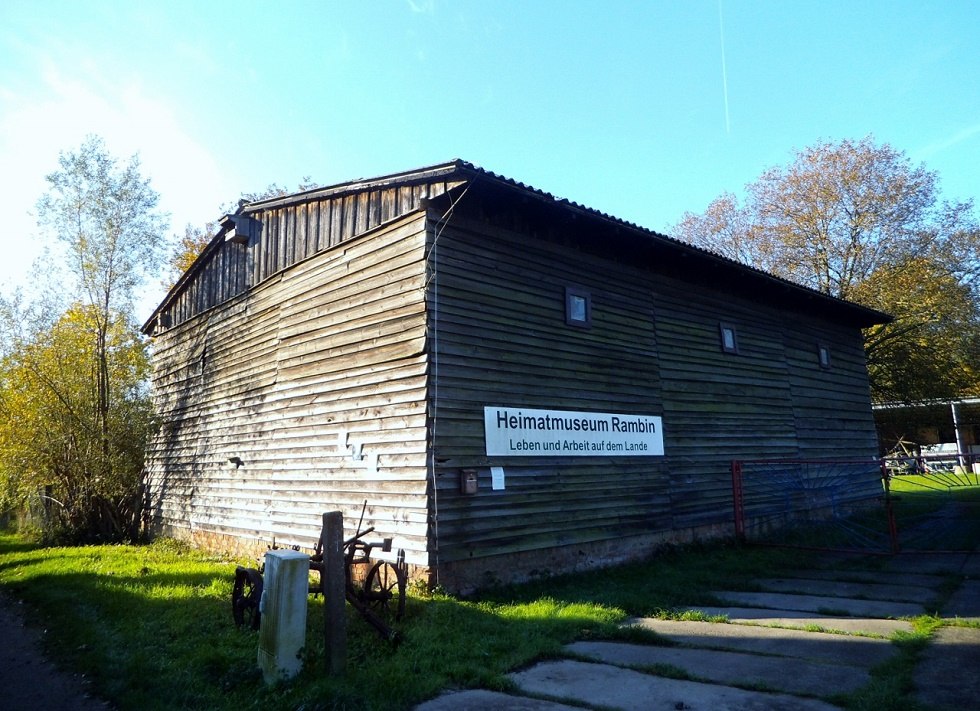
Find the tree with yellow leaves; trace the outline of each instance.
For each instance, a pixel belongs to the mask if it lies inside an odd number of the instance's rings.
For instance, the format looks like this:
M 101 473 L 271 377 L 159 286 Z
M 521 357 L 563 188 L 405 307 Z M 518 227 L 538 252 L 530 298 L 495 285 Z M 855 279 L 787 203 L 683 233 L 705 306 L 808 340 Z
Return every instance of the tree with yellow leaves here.
M 121 314 L 112 314 L 106 326 L 104 363 L 91 325 L 98 321 L 92 307 L 75 304 L 52 325 L 30 333 L 29 337 L 17 340 L 0 362 L 0 501 L 12 507 L 28 507 L 35 513 L 34 520 L 48 539 L 82 540 L 135 538 L 140 522 L 140 475 L 145 444 L 151 425 L 152 408 L 146 386 L 149 367 L 147 348 L 134 325 Z M 99 392 L 98 374 L 104 367 L 109 393 Z M 100 408 L 103 398 L 111 404 L 105 420 Z
M 38 203 L 39 224 L 59 247 L 69 279 L 57 283 L 59 301 L 70 305 L 65 309 L 18 307 L 11 299 L 1 303 L 6 349 L 0 355 L 0 482 L 5 502 L 29 508 L 39 500 L 44 502 L 43 526 L 48 537 L 63 534 L 72 539 L 131 537 L 142 470 L 142 451 L 152 409 L 146 392 L 147 354 L 132 317 L 134 299 L 143 283 L 159 269 L 163 260 L 166 218 L 156 211 L 158 196 L 140 172 L 136 157 L 121 165 L 108 153 L 101 139 L 90 136 L 78 150 L 60 153 L 58 169 L 47 176 L 48 190 Z
M 980 349 L 980 232 L 971 201 L 954 203 L 941 201 L 938 175 L 922 166 L 913 166 L 905 155 L 886 144 L 877 144 L 870 136 L 858 141 L 820 142 L 799 152 L 788 166 L 771 168 L 746 187 L 744 203 L 728 192 L 712 202 L 703 214 L 686 213 L 671 233 L 678 238 L 823 292 L 888 312 L 896 318 L 893 323 L 866 330 L 865 340 L 873 398 L 877 401 L 911 401 L 980 393 L 980 373 L 976 371 Z

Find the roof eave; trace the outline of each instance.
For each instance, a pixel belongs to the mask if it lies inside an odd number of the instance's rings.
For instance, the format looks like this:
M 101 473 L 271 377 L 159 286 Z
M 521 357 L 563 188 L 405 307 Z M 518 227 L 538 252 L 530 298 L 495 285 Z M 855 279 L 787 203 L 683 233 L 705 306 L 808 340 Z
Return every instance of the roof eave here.
M 564 210 L 593 219 L 599 220 L 632 233 L 645 240 L 647 244 L 659 246 L 675 254 L 689 257 L 732 274 L 743 273 L 759 283 L 785 290 L 800 299 L 814 301 L 847 318 L 848 322 L 862 328 L 891 322 L 893 318 L 888 314 L 820 292 L 638 225 L 571 201 L 476 166 L 459 158 L 443 163 L 373 178 L 353 180 L 338 184 L 248 203 L 241 206 L 237 213 L 249 213 L 291 205 L 327 197 L 334 197 L 398 185 L 410 185 L 455 177 L 461 179 L 481 181 L 486 180 L 497 186 L 538 200 Z M 212 240 L 192 266 L 180 278 L 144 325 L 142 331 L 149 334 L 160 312 L 167 307 L 183 284 L 187 282 L 200 267 L 203 258 L 220 240 L 223 229 Z
M 763 283 L 779 288 L 799 298 L 820 303 L 848 317 L 848 321 L 861 328 L 867 328 L 875 325 L 889 323 L 894 320 L 892 315 L 824 293 L 732 259 L 594 209 L 554 195 L 458 160 L 458 166 L 474 176 L 489 178 L 497 185 L 535 198 L 541 201 L 592 219 L 598 219 L 612 225 L 635 233 L 678 255 L 683 255 L 731 271 L 740 271 Z
M 457 158 L 448 162 L 388 175 L 371 178 L 361 178 L 329 186 L 316 188 L 283 196 L 264 199 L 245 204 L 242 209 L 245 213 L 281 207 L 316 199 L 335 197 L 346 194 L 362 192 L 366 190 L 380 189 L 396 185 L 406 185 L 429 182 L 457 174 L 464 168 L 471 165 Z

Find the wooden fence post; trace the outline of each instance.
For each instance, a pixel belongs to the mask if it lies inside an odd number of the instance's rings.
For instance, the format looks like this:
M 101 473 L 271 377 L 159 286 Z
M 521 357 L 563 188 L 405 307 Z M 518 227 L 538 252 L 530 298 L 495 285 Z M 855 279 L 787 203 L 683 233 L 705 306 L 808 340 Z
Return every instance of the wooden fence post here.
M 343 547 L 344 539 L 343 516 L 340 511 L 323 513 L 322 539 L 323 543 L 323 570 L 321 574 L 321 583 L 324 600 L 324 638 L 325 660 L 328 673 L 333 676 L 342 676 L 346 673 L 347 659 L 347 645 L 344 552 Z

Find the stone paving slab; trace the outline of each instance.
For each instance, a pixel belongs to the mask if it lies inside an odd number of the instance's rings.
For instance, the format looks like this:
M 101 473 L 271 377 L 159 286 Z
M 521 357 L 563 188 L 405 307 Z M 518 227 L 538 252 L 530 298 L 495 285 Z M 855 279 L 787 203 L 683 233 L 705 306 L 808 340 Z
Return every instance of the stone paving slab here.
M 754 581 L 767 591 L 871 600 L 907 602 L 925 605 L 935 600 L 936 592 L 932 588 L 918 586 L 832 580 L 817 580 L 802 578 L 765 578 Z
M 913 603 L 841 598 L 829 596 L 801 595 L 737 591 L 716 591 L 711 594 L 723 601 L 734 605 L 777 609 L 819 612 L 841 616 L 839 613 L 857 617 L 895 618 L 922 615 L 925 611 L 923 606 Z
M 610 642 L 577 642 L 565 646 L 566 650 L 602 662 L 619 666 L 648 667 L 655 665 L 670 665 L 680 669 L 698 680 L 742 686 L 751 685 L 788 693 L 810 696 L 826 695 L 829 689 L 843 693 L 851 692 L 869 683 L 871 677 L 866 669 L 790 658 L 733 652 L 675 647 L 664 647 Z
M 631 621 L 635 625 L 652 631 L 680 644 L 691 647 L 714 648 L 773 655 L 848 665 L 867 669 L 889 659 L 895 652 L 894 646 L 886 639 L 805 631 L 773 627 L 691 621 L 679 621 L 650 618 L 638 618 Z
M 956 617 L 968 619 L 980 619 L 980 580 L 966 580 L 950 598 L 942 610 L 942 617 Z
M 658 677 L 609 665 L 575 661 L 556 661 L 537 664 L 529 669 L 508 675 L 524 692 L 577 701 L 593 707 L 598 706 L 626 711 L 652 711 L 682 709 L 693 711 L 840 711 L 836 707 L 821 701 L 782 694 L 750 691 L 725 686 Z
M 417 707 L 418 711 L 473 711 L 496 708 L 505 711 L 572 711 L 583 706 L 627 710 L 753 711 L 828 710 L 836 708 L 820 700 L 791 695 L 787 692 L 813 696 L 828 689 L 845 692 L 861 686 L 868 677 L 867 670 L 892 657 L 896 648 L 887 640 L 895 631 L 912 629 L 907 621 L 885 618 L 921 615 L 923 607 L 906 600 L 862 600 L 852 596 L 895 598 L 894 587 L 938 589 L 946 575 L 964 575 L 967 579 L 946 604 L 944 616 L 980 619 L 980 554 L 912 554 L 893 555 L 879 571 L 881 560 L 852 555 L 825 556 L 810 570 L 787 574 L 782 578 L 759 581 L 774 586 L 814 585 L 806 590 L 835 593 L 826 595 L 808 594 L 722 592 L 714 594 L 738 605 L 733 607 L 693 607 L 707 615 L 726 615 L 731 623 L 683 622 L 645 618 L 631 621 L 683 646 L 675 647 L 599 642 L 577 642 L 565 647 L 570 652 L 615 663 L 591 663 L 573 660 L 544 662 L 510 675 L 523 693 L 563 700 L 567 703 L 477 689 L 444 694 Z M 980 698 L 980 628 L 944 627 L 937 631 L 915 672 L 916 699 L 923 707 L 938 711 L 969 708 Z M 717 684 L 671 679 L 623 668 L 617 665 L 651 666 L 667 664 Z M 728 683 L 753 683 L 781 689 L 781 694 L 732 688 Z M 811 625 L 852 634 L 831 634 L 798 630 Z M 842 610 L 853 617 L 824 614 L 820 610 Z M 912 590 L 916 601 L 924 600 L 925 590 Z M 816 581 L 844 583 L 835 587 L 820 586 Z
M 862 634 L 889 637 L 896 631 L 912 631 L 912 624 L 904 620 L 896 620 L 873 618 L 858 618 L 829 616 L 814 612 L 778 610 L 761 608 L 723 607 L 690 607 L 685 609 L 700 612 L 709 616 L 728 616 L 729 623 L 794 628 L 805 628 L 816 625 L 827 631 L 836 631 L 851 634 Z
M 902 586 L 915 586 L 935 589 L 945 582 L 945 576 L 938 574 L 906 573 L 895 571 L 835 569 L 827 568 L 792 572 L 784 574 L 785 578 L 801 578 L 817 580 L 836 580 L 848 582 L 877 583 Z
M 558 703 L 522 696 L 515 696 L 498 692 L 478 689 L 446 693 L 415 707 L 415 711 L 486 711 L 490 709 L 497 711 L 582 711 L 580 707 L 574 707 Z
M 926 708 L 932 711 L 962 710 L 976 707 L 980 694 L 980 676 L 977 672 L 980 667 L 980 628 L 944 627 L 936 631 L 932 642 L 925 651 L 914 672 L 915 698 Z
M 908 573 L 941 574 L 959 574 L 967 560 L 969 553 L 942 553 L 932 552 L 930 553 L 902 553 L 891 557 L 883 567 L 882 571 L 898 571 Z

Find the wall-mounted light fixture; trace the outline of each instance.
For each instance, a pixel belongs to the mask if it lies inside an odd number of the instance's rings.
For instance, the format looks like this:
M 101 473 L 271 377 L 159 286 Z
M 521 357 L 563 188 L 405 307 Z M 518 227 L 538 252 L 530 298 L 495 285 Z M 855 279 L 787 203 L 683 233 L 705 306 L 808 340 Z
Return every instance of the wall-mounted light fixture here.
M 244 466 L 244 461 L 240 457 L 236 456 L 232 456 L 228 458 L 229 464 L 233 465 L 236 469 Z

